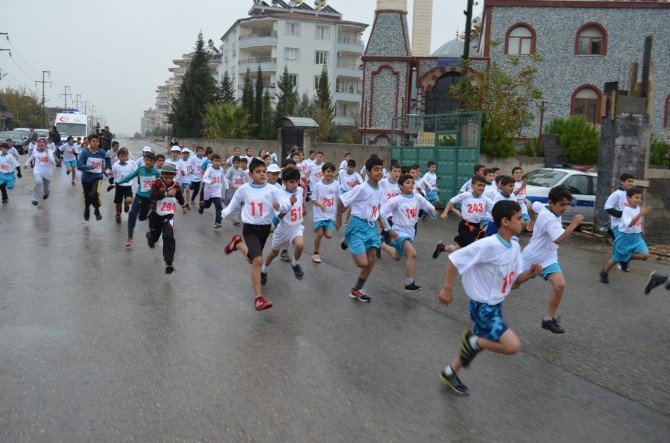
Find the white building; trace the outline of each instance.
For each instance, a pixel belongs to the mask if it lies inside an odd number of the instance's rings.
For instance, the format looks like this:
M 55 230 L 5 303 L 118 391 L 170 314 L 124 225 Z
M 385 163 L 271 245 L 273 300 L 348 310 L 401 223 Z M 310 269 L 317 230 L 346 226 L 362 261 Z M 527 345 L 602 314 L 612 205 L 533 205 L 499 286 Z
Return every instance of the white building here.
M 227 71 L 231 77 L 238 99 L 241 98 L 245 75 L 248 67 L 254 80 L 257 75 L 257 68 L 261 67 L 263 80 L 275 102 L 278 91 L 276 86 L 278 78 L 286 66 L 300 96 L 304 93 L 311 97 L 315 96 L 316 84 L 324 66 L 327 67 L 335 109 L 335 124 L 355 124 L 361 107 L 362 73 L 360 59 L 364 49 L 362 35 L 368 24 L 344 21 L 341 14 L 330 6 L 317 10 L 305 2 L 295 1 L 269 0 L 254 2 L 248 17 L 237 20 L 222 37 L 221 75 Z

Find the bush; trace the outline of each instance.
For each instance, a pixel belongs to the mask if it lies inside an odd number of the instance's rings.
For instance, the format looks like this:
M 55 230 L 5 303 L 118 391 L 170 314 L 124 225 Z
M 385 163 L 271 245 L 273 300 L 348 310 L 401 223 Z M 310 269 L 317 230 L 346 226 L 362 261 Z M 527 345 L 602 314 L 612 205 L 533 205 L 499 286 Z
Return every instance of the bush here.
M 585 165 L 594 165 L 597 163 L 600 144 L 600 135 L 593 125 L 589 122 L 581 115 L 577 115 L 564 119 L 554 119 L 545 129 L 545 134 L 558 135 L 558 142 L 562 149 L 566 162 Z
M 652 135 L 651 141 L 650 152 L 650 158 L 649 162 L 653 165 L 663 166 L 670 165 L 670 160 L 669 162 L 668 156 L 670 153 L 670 143 L 663 142 L 662 140 L 657 139 Z
M 524 142 L 521 150 L 521 154 L 525 156 L 534 157 L 539 157 L 543 156 L 543 152 L 539 152 L 540 148 L 537 138 L 531 138 Z
M 514 140 L 502 126 L 497 124 L 494 122 L 486 122 L 482 125 L 481 148 L 481 153 L 497 157 L 509 157 L 514 156 L 516 152 Z

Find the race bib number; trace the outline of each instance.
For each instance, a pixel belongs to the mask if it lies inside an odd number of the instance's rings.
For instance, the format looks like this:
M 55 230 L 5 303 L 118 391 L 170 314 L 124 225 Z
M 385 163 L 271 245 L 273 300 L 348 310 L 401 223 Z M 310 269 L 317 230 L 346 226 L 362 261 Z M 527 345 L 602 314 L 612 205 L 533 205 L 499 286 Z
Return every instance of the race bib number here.
M 386 199 L 389 200 L 394 197 L 398 196 L 399 194 L 400 193 L 395 194 L 397 193 L 387 193 L 386 195 Z
M 503 275 L 501 293 L 503 294 L 507 294 L 511 289 L 511 288 L 515 281 L 515 271 L 511 271 Z
M 87 165 L 91 166 L 91 168 L 89 172 L 94 173 L 101 173 L 102 171 L 102 161 L 99 159 L 93 159 L 89 158 L 88 160 L 87 158 Z
M 48 156 L 41 156 L 37 157 L 37 163 L 41 164 L 45 164 L 49 163 L 49 159 Z
M 221 178 L 219 177 L 213 177 L 211 181 L 212 186 L 213 185 L 220 184 L 221 182 Z
M 140 180 L 140 186 L 142 191 L 150 191 L 155 178 L 151 177 L 141 177 Z
M 323 197 L 321 202 L 323 206 L 328 207 L 332 207 L 334 206 L 335 198 L 329 198 Z
M 358 181 L 349 181 L 345 182 L 348 189 L 353 189 L 358 183 Z
M 468 203 L 466 207 L 466 212 L 471 213 L 469 214 L 476 213 L 483 213 L 484 211 L 484 204 L 482 203 Z
M 370 220 L 373 221 L 377 219 L 379 215 L 379 209 L 378 205 L 372 205 L 371 208 L 370 212 L 371 214 Z
M 4 164 L 0 164 L 0 171 L 4 172 L 2 173 L 6 173 L 10 172 L 10 167 L 8 165 Z
M 245 183 L 242 177 L 239 177 L 234 179 L 234 185 L 236 186 L 240 186 Z
M 418 217 L 418 213 L 416 208 L 406 208 L 405 211 L 406 217 L 411 220 L 416 218 Z
M 172 213 L 176 211 L 176 203 L 168 201 L 164 201 L 160 203 L 159 212 L 170 213 Z
M 251 202 L 249 203 L 250 211 L 250 215 L 253 217 L 258 218 L 262 218 L 264 214 L 265 206 L 263 202 Z

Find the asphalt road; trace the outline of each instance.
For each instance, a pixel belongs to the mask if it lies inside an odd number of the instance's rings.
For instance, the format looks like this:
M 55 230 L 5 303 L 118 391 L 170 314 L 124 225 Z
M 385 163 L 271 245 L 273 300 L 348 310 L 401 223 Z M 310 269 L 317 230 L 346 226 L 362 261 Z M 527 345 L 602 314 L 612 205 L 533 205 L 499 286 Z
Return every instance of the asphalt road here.
M 460 377 L 472 390 L 468 397 L 453 396 L 437 376 L 457 351 L 459 333 L 468 323 L 466 298 L 459 284 L 453 304 L 446 308 L 436 302 L 447 258 L 430 258 L 435 241 L 454 237 L 456 223 L 421 223 L 416 244 L 420 255 L 415 279 L 424 289 L 408 296 L 403 290 L 404 265 L 383 257 L 366 287 L 373 300 L 367 306 L 350 300 L 346 293 L 358 274 L 348 253 L 339 250 L 339 240 L 323 241 L 321 265 L 310 262 L 312 234 L 306 229 L 305 280 L 296 281 L 287 263 L 273 262 L 266 291 L 275 306 L 259 314 L 253 310 L 248 267 L 239 256 L 224 256 L 222 247 L 239 228 L 226 219 L 222 230 L 213 230 L 213 209 L 176 216 L 176 274 L 164 275 L 160 244 L 152 251 L 142 240 L 147 224 L 138 222 L 133 248 L 125 250 L 126 214 L 122 225 L 115 224 L 111 193 L 104 195 L 103 221 L 83 221 L 80 185 L 71 187 L 63 169 L 56 168 L 52 196 L 36 208 L 29 204 L 33 178 L 28 170 L 0 212 L 0 441 L 181 440 L 341 441 L 366 440 L 403 441 L 445 440 L 456 441 L 667 441 L 670 430 L 670 340 L 666 331 L 670 314 L 670 296 L 662 288 L 646 298 L 641 291 L 650 270 L 670 271 L 667 266 L 653 262 L 632 264 L 630 274 L 613 272 L 608 286 L 598 283 L 597 272 L 608 255 L 587 236 L 574 236 L 558 253 L 569 284 L 560 311 L 566 334 L 555 336 L 539 327 L 551 287 L 539 278 L 512 292 L 505 303 L 505 318 L 524 343 L 521 354 L 511 357 L 482 353 Z M 134 151 L 145 143 L 129 142 Z

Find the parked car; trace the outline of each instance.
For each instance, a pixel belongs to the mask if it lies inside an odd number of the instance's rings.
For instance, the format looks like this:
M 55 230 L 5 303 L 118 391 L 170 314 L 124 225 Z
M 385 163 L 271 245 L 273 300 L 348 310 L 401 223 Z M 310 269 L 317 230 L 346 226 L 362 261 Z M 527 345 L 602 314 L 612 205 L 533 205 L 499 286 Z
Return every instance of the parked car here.
M 7 139 L 11 139 L 13 141 L 13 145 L 21 155 L 25 153 L 24 147 L 25 139 L 20 132 L 16 131 L 2 131 L 0 134 L 0 141 L 4 143 Z
M 593 224 L 595 219 L 595 197 L 598 175 L 586 169 L 578 169 L 567 167 L 559 168 L 543 168 L 527 173 L 525 177 L 527 183 L 526 194 L 526 199 L 532 202 L 539 201 L 545 203 L 551 188 L 560 185 L 566 185 L 574 197 L 562 218 L 564 222 L 570 222 L 575 214 L 579 213 L 584 216 L 583 224 Z

